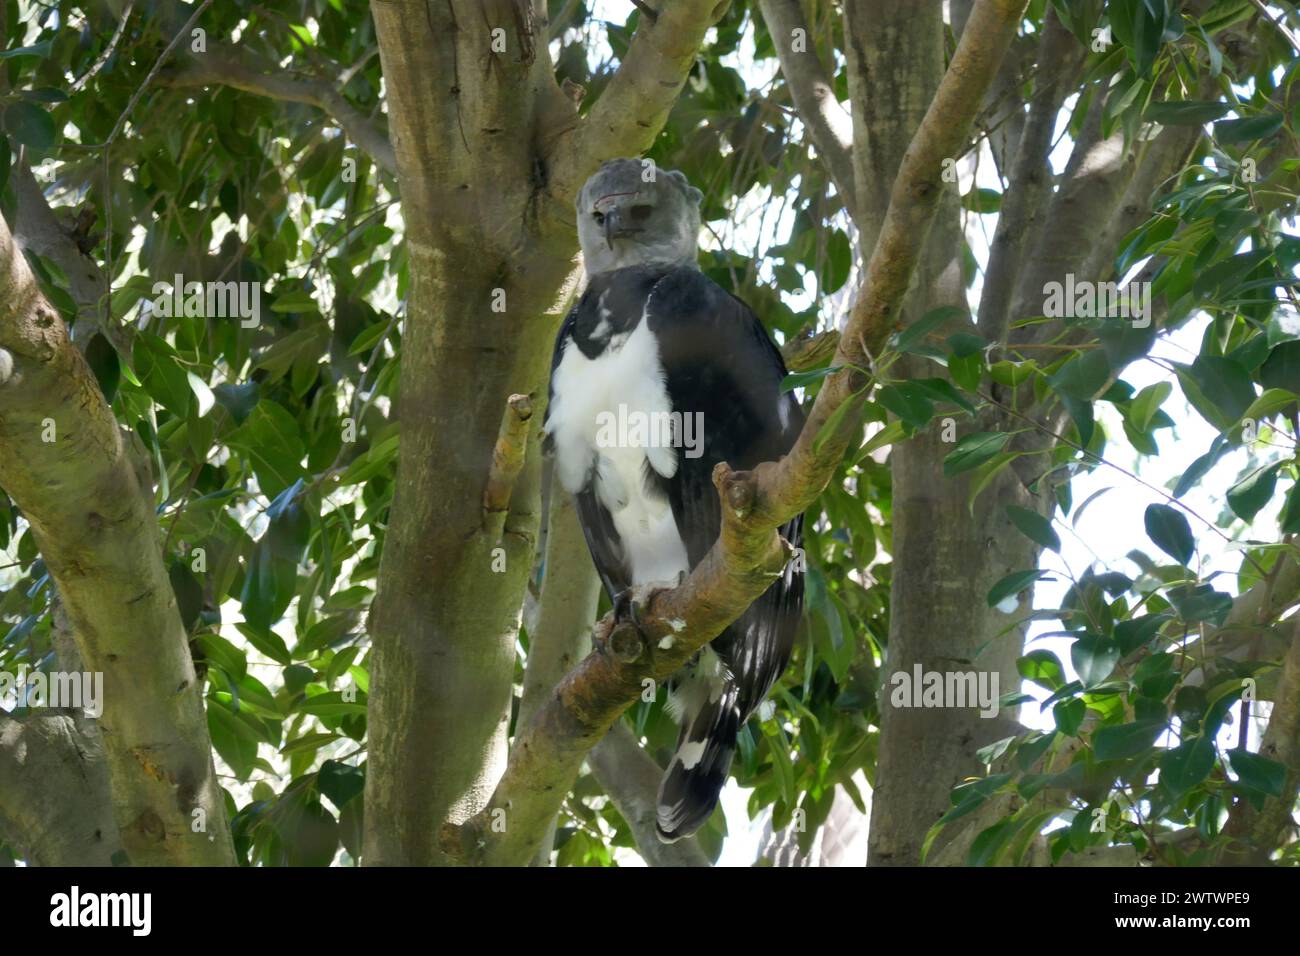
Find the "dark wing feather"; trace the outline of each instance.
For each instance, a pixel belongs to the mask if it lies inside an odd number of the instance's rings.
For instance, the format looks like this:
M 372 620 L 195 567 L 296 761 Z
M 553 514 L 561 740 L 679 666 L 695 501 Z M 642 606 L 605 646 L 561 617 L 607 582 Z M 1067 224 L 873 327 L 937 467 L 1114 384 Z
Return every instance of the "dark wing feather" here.
M 736 470 L 750 470 L 763 461 L 775 461 L 790 450 L 802 427 L 804 419 L 794 396 L 779 389 L 787 371 L 780 353 L 751 309 L 696 270 L 675 270 L 655 285 L 648 319 L 656 336 L 675 412 L 703 414 L 702 455 L 691 457 L 681 449 L 677 476 L 662 482 L 694 568 L 716 541 L 720 528 L 720 502 L 711 477 L 715 465 L 723 460 Z M 737 704 L 742 724 L 759 705 L 789 661 L 802 609 L 803 575 L 790 565 L 776 582 L 712 644 L 729 665 L 738 688 Z M 795 548 L 802 544 L 802 515 L 782 527 L 782 533 Z
M 607 592 L 612 598 L 628 588 L 631 582 L 630 570 L 627 566 L 621 541 L 608 509 L 600 502 L 590 483 L 574 497 L 579 521 L 596 569 Z

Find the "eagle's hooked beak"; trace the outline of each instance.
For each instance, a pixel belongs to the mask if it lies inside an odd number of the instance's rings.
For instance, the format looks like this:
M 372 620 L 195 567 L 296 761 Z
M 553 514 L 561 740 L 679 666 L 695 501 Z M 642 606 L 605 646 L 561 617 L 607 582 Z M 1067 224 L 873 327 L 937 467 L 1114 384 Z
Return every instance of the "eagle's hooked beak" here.
M 608 248 L 612 250 L 613 246 L 613 240 L 623 233 L 622 227 L 623 223 L 621 209 L 615 204 L 604 215 L 603 229 Z

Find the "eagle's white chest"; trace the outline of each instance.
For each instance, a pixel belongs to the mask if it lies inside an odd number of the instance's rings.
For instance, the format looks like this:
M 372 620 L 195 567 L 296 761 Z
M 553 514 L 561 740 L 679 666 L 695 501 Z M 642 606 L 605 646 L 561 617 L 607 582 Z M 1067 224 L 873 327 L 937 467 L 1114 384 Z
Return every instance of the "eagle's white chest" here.
M 571 340 L 567 345 L 552 379 L 553 393 L 546 429 L 554 441 L 556 474 L 566 491 L 577 494 L 591 477 L 597 496 L 610 513 L 624 547 L 633 585 L 675 581 L 679 573 L 689 570 L 687 555 L 668 500 L 647 493 L 644 469 L 648 466 L 664 477 L 676 475 L 677 449 L 645 440 L 652 432 L 636 435 L 610 425 L 618 422 L 664 420 L 671 410 L 657 344 L 644 315 L 632 331 L 611 337 L 607 349 L 594 359 L 587 358 Z M 606 328 L 603 309 L 597 336 Z

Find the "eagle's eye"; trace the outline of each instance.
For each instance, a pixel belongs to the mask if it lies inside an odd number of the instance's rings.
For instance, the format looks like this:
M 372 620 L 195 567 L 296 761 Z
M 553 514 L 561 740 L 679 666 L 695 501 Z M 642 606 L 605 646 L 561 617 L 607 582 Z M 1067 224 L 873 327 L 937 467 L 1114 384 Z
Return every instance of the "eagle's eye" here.
M 631 207 L 630 212 L 633 221 L 640 222 L 646 221 L 652 213 L 653 207 L 647 204 L 639 204 Z
M 604 225 L 605 216 L 602 212 L 594 211 L 592 215 L 597 225 Z

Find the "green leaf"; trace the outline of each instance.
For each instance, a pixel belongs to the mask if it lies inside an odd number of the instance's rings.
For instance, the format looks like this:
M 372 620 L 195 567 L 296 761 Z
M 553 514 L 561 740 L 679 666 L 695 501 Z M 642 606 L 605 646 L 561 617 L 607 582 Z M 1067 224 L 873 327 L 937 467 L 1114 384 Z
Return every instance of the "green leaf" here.
M 780 388 L 783 393 L 790 392 L 797 388 L 806 387 L 820 381 L 828 375 L 840 370 L 844 366 L 832 366 L 824 368 L 806 371 L 788 373 L 782 381 Z
M 1285 341 L 1273 348 L 1268 357 L 1259 370 L 1261 382 L 1266 388 L 1284 390 L 1293 394 L 1300 394 L 1300 341 Z
M 1046 649 L 1036 649 L 1017 659 L 1017 668 L 1021 676 L 1053 692 L 1065 684 L 1063 667 L 1056 655 Z
M 252 772 L 257 756 L 259 738 L 253 730 L 224 704 L 209 698 L 207 709 L 207 722 L 214 749 L 231 768 L 239 779 L 246 780 Z
M 237 425 L 245 421 L 256 406 L 260 397 L 260 384 L 254 380 L 240 385 L 224 383 L 217 386 L 212 390 L 217 403 L 227 410 Z
M 882 386 L 877 393 L 877 399 L 882 405 L 915 430 L 919 430 L 925 427 L 934 415 L 934 408 L 927 391 L 911 381 Z
M 1216 749 L 1213 741 L 1202 734 L 1185 739 L 1178 747 L 1165 751 L 1158 764 L 1160 771 L 1160 784 L 1169 792 L 1171 799 L 1176 799 L 1206 778 L 1215 766 Z
M 1273 797 L 1282 798 L 1284 794 L 1286 778 L 1286 767 L 1278 762 L 1240 748 L 1236 748 L 1226 752 L 1233 771 L 1238 777 L 1241 786 Z
M 1255 400 L 1256 393 L 1247 370 L 1234 360 L 1219 356 L 1201 355 L 1190 365 L 1176 365 L 1176 372 L 1185 395 L 1198 412 L 1221 431 L 1225 431 L 1238 421 Z
M 305 475 L 301 462 L 306 453 L 298 424 L 284 407 L 267 399 L 261 399 L 245 422 L 228 437 L 228 444 L 247 455 L 257 475 L 259 484 L 264 494 L 273 497 Z
M 977 468 L 971 477 L 967 505 L 968 512 L 974 516 L 974 504 L 979 496 L 1007 467 L 1011 462 L 1027 453 L 1018 451 L 1001 452 L 990 460 Z
M 198 417 L 204 417 L 216 402 L 213 392 L 199 376 L 192 372 L 186 373 L 188 383 L 198 403 Z
M 978 466 L 994 457 L 1006 444 L 1010 437 L 1010 433 L 1000 432 L 977 432 L 963 437 L 944 459 L 943 467 L 945 476 L 950 477 Z
M 1014 832 L 1011 819 L 1006 819 L 994 824 L 979 833 L 972 843 L 968 854 L 967 865 L 974 867 L 991 865 L 996 859 L 1006 841 Z
M 1067 736 L 1077 736 L 1087 709 L 1084 700 L 1080 698 L 1059 701 L 1053 708 L 1053 718 L 1058 732 Z
M 1129 418 L 1137 432 L 1146 432 L 1154 415 L 1164 401 L 1172 392 L 1173 387 L 1170 382 L 1162 381 L 1145 387 L 1135 397 L 1130 408 Z
M 1050 386 L 1060 394 L 1083 401 L 1093 400 L 1102 390 L 1111 376 L 1111 365 L 1105 351 L 1095 349 L 1084 353 L 1067 362 L 1053 375 L 1048 379 Z
M 1102 635 L 1088 634 L 1075 640 L 1071 647 L 1071 661 L 1085 687 L 1090 688 L 1097 686 L 1109 677 L 1120 658 L 1120 649 L 1116 642 Z
M 269 822 L 278 836 L 282 858 L 274 861 L 280 865 L 326 867 L 332 862 L 338 846 L 338 827 L 334 818 L 316 798 L 308 799 L 302 791 L 278 802 L 277 812 L 269 817 Z
M 975 406 L 947 380 L 935 377 L 934 378 L 916 379 L 910 380 L 912 384 L 928 393 L 933 400 L 951 402 L 969 412 L 975 412 Z
M 137 336 L 133 357 L 138 377 L 145 390 L 153 400 L 181 419 L 188 417 L 194 397 L 186 369 L 178 362 L 174 350 L 162 339 L 150 333 L 141 333 Z
M 304 735 L 284 745 L 280 750 L 281 756 L 290 756 L 297 753 L 314 752 L 324 746 L 340 739 L 339 734 L 314 732 Z
M 985 368 L 985 360 L 982 352 L 974 352 L 964 356 L 956 353 L 951 354 L 947 361 L 949 374 L 953 381 L 962 387 L 973 392 L 977 391 Z
M 271 307 L 272 312 L 283 313 L 297 313 L 317 310 L 317 306 L 312 292 L 305 289 L 299 288 L 286 291 L 277 295 Z
M 243 676 L 247 669 L 247 660 L 243 651 L 230 642 L 216 634 L 204 633 L 196 636 L 194 640 L 204 659 L 216 666 L 236 680 Z
M 366 711 L 366 700 L 365 695 L 358 693 L 355 701 L 348 701 L 344 700 L 341 692 L 327 692 L 307 698 L 299 704 L 298 709 L 303 713 L 326 717 L 345 716 L 355 714 L 365 715 Z
M 55 125 L 49 112 L 37 105 L 23 100 L 10 103 L 4 110 L 3 123 L 4 129 L 19 143 L 38 149 L 47 149 L 54 144 L 56 137 Z
M 1119 622 L 1114 629 L 1115 640 L 1122 654 L 1128 655 L 1152 639 L 1164 623 L 1172 619 L 1169 614 L 1154 614 Z
M 860 405 L 858 398 L 861 394 L 861 390 L 854 392 L 843 401 L 827 418 L 814 438 L 813 445 L 814 452 L 820 452 L 825 443 L 834 437 L 852 410 L 856 411 Z
M 900 421 L 895 420 L 888 423 L 880 429 L 859 449 L 854 464 L 859 463 L 876 450 L 882 447 L 894 444 L 906 438 L 907 432 L 905 425 Z
M 1195 551 L 1195 542 L 1189 523 L 1182 513 L 1174 508 L 1164 504 L 1152 504 L 1147 507 L 1144 517 L 1146 531 L 1151 540 L 1163 551 L 1184 566 L 1188 566 Z
M 292 657 L 282 638 L 275 632 L 268 627 L 257 627 L 245 622 L 237 622 L 235 626 L 253 646 L 258 651 L 282 666 L 290 664 Z
M 1028 380 L 1037 369 L 1036 363 L 1031 360 L 1016 362 L 1008 360 L 1002 360 L 991 365 L 989 369 L 990 377 L 997 383 L 1011 387 L 1017 386 Z
M 1008 505 L 1006 509 L 1009 517 L 1018 530 L 1031 540 L 1043 547 L 1059 553 L 1061 546 L 1059 537 L 1053 528 L 1050 520 L 1037 512 L 1014 505 Z
M 1284 118 L 1280 112 L 1270 112 L 1256 116 L 1215 122 L 1213 129 L 1213 135 L 1220 144 L 1229 144 L 1262 139 L 1270 137 L 1281 128 Z
M 356 336 L 349 349 L 349 357 L 372 352 L 379 342 L 386 338 L 388 332 L 393 325 L 391 319 L 385 319 L 371 325 Z
M 1094 755 L 1100 761 L 1132 758 L 1152 748 L 1155 742 L 1164 731 L 1168 722 L 1163 719 L 1148 718 L 1117 726 L 1106 726 L 1099 728 L 1093 735 L 1092 740 Z
M 262 353 L 254 367 L 268 373 L 265 380 L 268 384 L 275 381 L 287 373 L 296 365 L 315 365 L 325 354 L 330 342 L 330 328 L 326 323 L 318 321 L 278 338 L 271 347 Z
M 793 766 L 790 757 L 790 743 L 783 729 L 776 727 L 775 732 L 764 736 L 780 788 L 782 798 L 788 807 L 795 805 L 796 795 Z
M 325 760 L 317 774 L 317 781 L 321 794 L 329 799 L 337 809 L 341 810 L 351 800 L 361 794 L 364 789 L 365 776 L 364 769 L 334 760 Z
M 988 592 L 987 601 L 989 607 L 996 607 L 1008 598 L 1019 594 L 1030 586 L 1034 582 L 1047 576 L 1049 572 L 1040 569 L 1013 572 L 1000 579 Z
M 1202 125 L 1224 116 L 1232 107 L 1224 102 L 1187 100 L 1176 102 L 1154 102 L 1149 105 L 1144 116 L 1147 120 L 1165 125 Z
M 1172 586 L 1165 594 L 1178 613 L 1180 618 L 1188 623 L 1210 622 L 1221 626 L 1232 607 L 1232 598 L 1227 593 L 1215 590 L 1210 584 Z
M 1227 500 L 1233 512 L 1249 524 L 1256 515 L 1271 499 L 1275 488 L 1277 472 L 1283 463 L 1279 461 L 1259 468 L 1231 487 L 1227 492 Z
M 86 348 L 85 357 L 94 374 L 106 401 L 111 404 L 116 396 L 121 377 L 121 363 L 116 350 L 104 335 L 96 333 L 91 339 Z
M 1283 342 L 1300 339 L 1300 313 L 1283 310 L 1277 310 L 1269 317 L 1266 328 L 1266 342 L 1270 349 Z
M 1229 449 L 1229 442 L 1222 436 L 1218 436 L 1212 444 L 1210 451 L 1196 459 L 1180 477 L 1172 493 L 1173 497 L 1180 498 L 1207 474 L 1210 470 Z
M 929 311 L 893 337 L 893 347 L 899 352 L 911 352 L 922 343 L 926 336 L 948 323 L 969 322 L 969 311 L 955 306 L 943 306 Z
M 1296 482 L 1288 493 L 1281 513 L 1279 517 L 1280 529 L 1283 534 L 1293 534 L 1300 533 L 1300 482 Z
M 51 56 L 53 39 L 46 39 L 36 44 L 0 51 L 0 60 L 21 57 L 33 57 L 47 59 Z
M 996 190 L 985 188 L 973 188 L 962 197 L 962 207 L 970 211 L 982 214 L 996 213 L 1000 209 L 1002 194 Z
M 847 236 L 842 229 L 833 229 L 827 241 L 825 258 L 818 263 L 817 279 L 820 293 L 824 295 L 831 294 L 842 288 L 849 276 L 852 264 L 852 250 Z

